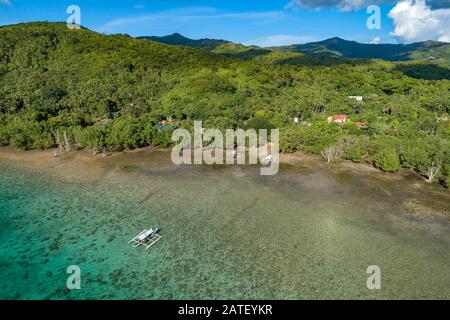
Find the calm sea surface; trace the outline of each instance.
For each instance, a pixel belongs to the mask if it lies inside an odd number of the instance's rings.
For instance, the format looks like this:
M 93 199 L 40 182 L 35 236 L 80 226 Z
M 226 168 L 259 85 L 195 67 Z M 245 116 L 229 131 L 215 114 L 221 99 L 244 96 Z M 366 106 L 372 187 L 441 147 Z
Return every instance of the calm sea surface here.
M 93 182 L 72 181 L 49 176 L 38 170 L 20 168 L 4 161 L 0 163 L 0 299 L 319 299 L 450 298 L 450 225 L 446 219 L 423 217 L 421 210 L 427 212 L 427 203 L 437 212 L 450 214 L 450 197 L 436 195 L 433 187 L 411 188 L 411 181 L 374 181 L 370 177 L 347 173 L 330 173 L 325 170 L 283 166 L 276 177 L 261 177 L 256 167 L 175 167 L 160 159 L 149 166 L 110 165 L 103 176 Z M 132 248 L 127 242 L 143 229 L 152 226 L 159 226 L 164 237 L 150 250 Z M 81 290 L 70 291 L 66 287 L 68 265 L 78 265 L 81 269 Z M 382 271 L 381 290 L 367 290 L 367 268 L 371 265 L 378 265 Z M 412 210 L 411 203 L 424 206 Z

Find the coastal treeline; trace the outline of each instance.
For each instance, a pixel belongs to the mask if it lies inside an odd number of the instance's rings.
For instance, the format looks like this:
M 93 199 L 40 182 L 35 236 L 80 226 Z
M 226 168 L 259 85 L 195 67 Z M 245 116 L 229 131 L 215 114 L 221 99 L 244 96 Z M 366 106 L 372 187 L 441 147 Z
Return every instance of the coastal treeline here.
M 194 120 L 201 120 L 206 128 L 279 128 L 282 152 L 301 152 L 322 154 L 327 161 L 336 163 L 344 159 L 369 162 L 386 172 L 394 172 L 403 167 L 412 168 L 429 181 L 439 181 L 448 188 L 450 180 L 450 79 L 422 80 L 437 77 L 421 76 L 419 70 L 429 73 L 434 71 L 423 63 L 396 63 L 374 60 L 325 60 L 306 58 L 286 52 L 276 52 L 252 59 L 243 59 L 192 48 L 166 45 L 143 39 L 135 39 L 125 35 L 102 35 L 86 29 L 69 31 L 62 23 L 30 23 L 0 27 L 0 144 L 25 149 L 45 149 L 58 147 L 64 150 L 88 148 L 97 152 L 118 151 L 152 145 L 166 147 L 171 146 L 171 133 L 174 128 L 192 129 Z M 328 118 L 334 115 L 346 115 L 349 121 L 338 123 Z M 414 75 L 405 71 L 411 66 L 417 71 Z M 361 102 L 348 96 L 362 96 Z

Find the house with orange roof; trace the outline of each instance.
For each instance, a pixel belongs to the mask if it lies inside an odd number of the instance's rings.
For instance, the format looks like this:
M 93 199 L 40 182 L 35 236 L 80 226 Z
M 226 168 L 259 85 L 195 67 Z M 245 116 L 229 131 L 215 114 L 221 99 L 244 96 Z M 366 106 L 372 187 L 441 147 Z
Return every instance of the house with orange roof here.
M 360 128 L 367 128 L 369 124 L 368 122 L 356 122 L 356 126 Z

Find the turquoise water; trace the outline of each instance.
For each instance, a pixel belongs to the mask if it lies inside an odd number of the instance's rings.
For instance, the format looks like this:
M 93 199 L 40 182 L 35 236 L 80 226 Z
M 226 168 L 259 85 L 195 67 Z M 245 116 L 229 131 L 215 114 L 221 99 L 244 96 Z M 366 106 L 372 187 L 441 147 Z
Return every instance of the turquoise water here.
M 256 167 L 175 167 L 168 164 L 169 159 L 160 159 L 153 163 L 128 166 L 109 160 L 98 178 L 88 181 L 63 179 L 36 169 L 25 169 L 4 161 L 0 163 L 0 298 L 5 299 L 321 299 L 450 298 L 450 227 L 448 220 L 421 216 L 404 204 L 433 202 L 434 210 L 450 214 L 450 198 L 443 193 L 436 194 L 434 187 L 410 188 L 411 181 L 376 181 L 368 176 L 284 166 L 276 177 L 260 177 Z M 164 238 L 150 250 L 132 249 L 127 242 L 143 229 L 152 226 L 161 227 Z M 378 265 L 382 272 L 382 289 L 374 291 L 367 290 L 368 265 Z M 67 290 L 66 285 L 68 265 L 79 265 L 81 269 L 81 290 Z

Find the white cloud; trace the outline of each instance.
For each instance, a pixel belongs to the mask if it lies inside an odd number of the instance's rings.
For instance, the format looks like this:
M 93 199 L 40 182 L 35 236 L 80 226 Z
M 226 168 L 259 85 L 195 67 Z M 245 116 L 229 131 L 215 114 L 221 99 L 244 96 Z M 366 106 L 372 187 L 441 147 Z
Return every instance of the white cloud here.
M 254 45 L 262 47 L 285 46 L 283 45 L 300 44 L 319 40 L 315 37 L 311 36 L 306 36 L 284 35 L 272 35 L 260 38 L 248 41 L 243 44 L 248 45 Z
M 311 8 L 318 9 L 326 7 L 337 7 L 341 11 L 347 12 L 359 10 L 363 8 L 366 8 L 371 5 L 378 4 L 389 3 L 396 2 L 393 0 L 291 0 L 285 7 L 286 9 L 305 8 Z
M 376 4 L 383 2 L 384 1 L 364 0 L 343 0 L 339 5 L 340 10 L 346 12 L 360 10 L 358 9 L 366 8 L 371 5 Z
M 439 40 L 439 41 L 443 42 L 447 42 L 450 43 L 450 35 L 444 35 L 440 37 Z
M 450 42 L 450 9 L 436 9 L 434 10 L 426 4 L 425 0 L 402 0 L 389 12 L 389 17 L 393 19 L 394 25 L 394 31 L 390 34 L 406 42 L 411 42 L 429 40 L 436 40 L 446 42 Z
M 380 44 L 381 42 L 381 38 L 379 37 L 374 37 L 370 43 L 371 44 Z
M 7 5 L 11 6 L 12 4 L 13 3 L 9 0 L 0 0 L 0 4 Z

